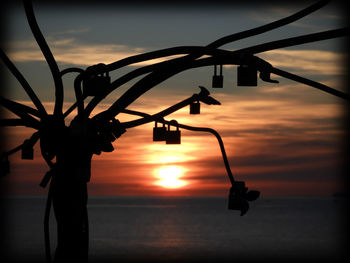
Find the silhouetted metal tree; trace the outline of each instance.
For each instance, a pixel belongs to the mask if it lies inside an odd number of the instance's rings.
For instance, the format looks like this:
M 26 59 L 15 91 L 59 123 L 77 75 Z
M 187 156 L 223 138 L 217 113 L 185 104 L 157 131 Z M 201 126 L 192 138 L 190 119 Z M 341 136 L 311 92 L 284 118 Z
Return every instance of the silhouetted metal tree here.
M 155 51 L 133 56 L 108 64 L 97 64 L 86 69 L 76 68 L 59 69 L 35 18 L 31 2 L 25 0 L 24 7 L 30 28 L 48 64 L 54 80 L 55 92 L 55 105 L 53 114 L 48 113 L 25 78 L 1 49 L 0 56 L 4 63 L 19 82 L 35 106 L 33 108 L 0 96 L 0 104 L 19 117 L 15 119 L 0 119 L 0 126 L 25 126 L 36 130 L 23 144 L 1 155 L 1 174 L 6 175 L 9 171 L 8 156 L 21 150 L 23 159 L 33 159 L 33 146 L 40 140 L 41 154 L 50 168 L 40 184 L 44 188 L 50 181 L 45 218 L 45 237 L 47 261 L 52 262 L 48 231 L 48 222 L 51 204 L 53 204 L 57 225 L 58 242 L 54 262 L 63 262 L 76 260 L 80 262 L 88 260 L 88 240 L 87 193 L 86 186 L 90 179 L 91 159 L 93 155 L 114 150 L 112 142 L 119 138 L 129 129 L 151 122 L 162 123 L 161 127 L 155 126 L 153 136 L 154 141 L 165 141 L 169 144 L 180 144 L 180 128 L 201 132 L 211 132 L 218 140 L 229 179 L 232 185 L 229 197 L 229 209 L 241 210 L 241 215 L 247 212 L 249 206 L 248 201 L 252 201 L 259 197 L 259 191 L 249 191 L 243 182 L 235 181 L 229 165 L 221 137 L 216 131 L 210 128 L 194 127 L 163 119 L 168 115 L 190 104 L 192 114 L 198 114 L 200 102 L 210 105 L 220 103 L 211 97 L 207 89 L 200 87 L 200 92 L 156 114 L 151 115 L 127 109 L 135 100 L 160 83 L 183 71 L 195 68 L 214 65 L 213 88 L 222 88 L 223 76 L 216 73 L 217 66 L 228 65 L 238 65 L 237 74 L 238 85 L 249 86 L 257 86 L 257 72 L 262 81 L 274 83 L 279 82 L 270 78 L 271 73 L 318 89 L 348 101 L 349 95 L 322 84 L 274 67 L 256 55 L 265 51 L 349 35 L 349 28 L 344 28 L 288 38 L 232 51 L 219 48 L 225 44 L 272 30 L 293 22 L 323 7 L 329 1 L 320 1 L 290 16 L 262 26 L 223 37 L 205 46 L 180 46 Z M 90 115 L 101 100 L 117 88 L 139 76 L 144 76 L 115 101 L 108 109 L 92 117 Z M 76 101 L 67 111 L 63 113 L 63 76 L 69 73 L 79 73 L 74 82 Z M 183 55 L 180 57 L 138 68 L 112 81 L 108 73 L 131 64 L 158 58 L 164 58 L 173 55 Z M 142 118 L 121 123 L 115 117 L 121 113 L 134 115 Z M 65 123 L 65 119 L 75 108 L 79 111 L 69 125 Z M 87 96 L 92 96 L 92 100 L 85 107 L 84 101 Z M 175 126 L 177 130 L 170 130 L 170 126 Z

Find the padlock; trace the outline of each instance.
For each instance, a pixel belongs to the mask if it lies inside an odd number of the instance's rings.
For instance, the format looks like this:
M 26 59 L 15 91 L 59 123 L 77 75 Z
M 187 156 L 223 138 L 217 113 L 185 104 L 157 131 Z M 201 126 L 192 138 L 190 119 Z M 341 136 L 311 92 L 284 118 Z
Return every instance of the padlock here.
M 181 130 L 180 132 L 178 125 L 177 127 L 176 125 L 177 129 L 173 131 L 170 130 L 170 124 L 168 124 L 168 129 L 166 133 L 166 144 L 181 144 Z
M 212 88 L 223 88 L 223 80 L 222 69 L 222 65 L 220 65 L 220 75 L 217 75 L 217 65 L 215 65 L 214 68 L 214 74 L 212 80 Z
M 25 160 L 33 160 L 34 154 L 33 146 L 32 145 L 29 140 L 25 140 L 23 144 L 22 150 L 21 153 L 21 158 Z
M 95 96 L 102 95 L 106 89 L 107 89 L 111 82 L 111 79 L 108 72 L 97 74 L 89 74 L 89 71 L 99 68 L 105 67 L 104 63 L 100 63 L 100 64 L 89 67 L 86 70 L 86 75 L 83 79 L 83 95 L 88 96 Z
M 237 69 L 237 86 L 257 86 L 257 69 L 255 66 L 247 65 L 240 65 Z
M 190 114 L 200 114 L 200 102 L 198 101 L 196 102 L 192 102 L 190 105 Z
M 158 127 L 158 122 L 155 122 L 155 127 L 153 129 L 153 141 L 164 141 L 166 136 L 167 131 L 164 122 L 162 127 Z
M 10 173 L 10 165 L 7 155 L 6 157 L 2 157 L 1 159 L 0 166 L 0 176 L 5 176 Z

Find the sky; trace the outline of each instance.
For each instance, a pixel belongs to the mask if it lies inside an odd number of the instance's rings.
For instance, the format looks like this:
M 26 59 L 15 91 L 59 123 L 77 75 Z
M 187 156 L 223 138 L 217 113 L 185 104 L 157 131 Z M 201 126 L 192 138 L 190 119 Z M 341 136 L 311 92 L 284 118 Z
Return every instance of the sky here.
M 258 87 L 237 87 L 236 66 L 223 65 L 224 89 L 211 89 L 213 67 L 203 67 L 183 72 L 157 85 L 127 108 L 153 114 L 199 92 L 198 86 L 205 86 L 222 105 L 201 105 L 201 115 L 189 115 L 188 106 L 170 115 L 166 119 L 193 126 L 214 128 L 222 137 L 233 174 L 237 180 L 243 180 L 250 189 L 256 189 L 266 196 L 328 196 L 343 190 L 344 140 L 346 133 L 344 126 L 345 104 L 342 100 L 310 87 L 272 75 L 280 84 L 267 83 L 258 79 Z M 34 10 L 39 25 L 61 70 L 71 67 L 85 68 L 98 63 L 108 64 L 128 56 L 170 47 L 190 45 L 204 46 L 223 36 L 249 29 L 280 19 L 310 5 L 313 1 L 299 1 L 295 4 L 260 2 L 255 1 L 242 4 L 204 4 L 200 6 L 153 3 L 137 7 L 100 2 L 90 5 L 34 3 Z M 92 163 L 92 177 L 88 187 L 90 195 L 148 196 L 227 196 L 230 186 L 217 140 L 211 134 L 182 130 L 181 145 L 166 145 L 162 142 L 152 142 L 153 122 L 129 130 L 113 143 L 115 151 L 94 156 Z M 345 91 L 344 78 L 347 72 L 344 61 L 346 57 L 345 37 L 264 52 L 256 55 L 276 67 L 328 85 L 333 88 Z M 26 78 L 49 112 L 54 108 L 54 84 L 48 67 L 30 31 L 22 4 L 18 2 L 7 6 L 5 14 L 6 26 L 2 48 Z M 234 50 L 270 41 L 343 27 L 345 22 L 341 4 L 331 3 L 322 9 L 294 23 L 261 35 L 225 45 L 223 49 Z M 0 179 L 7 187 L 5 191 L 9 194 L 45 194 L 47 190 L 37 186 L 48 169 L 40 154 L 40 150 L 36 144 L 34 160 L 20 160 L 20 152 L 10 156 L 11 174 Z M 5 84 L 5 97 L 33 107 L 26 94 L 8 70 L 1 63 Z M 33 129 L 20 127 L 5 128 L 7 150 L 12 149 L 31 136 Z M 107 108 L 140 78 L 136 78 L 112 93 L 96 107 L 93 115 Z M 75 101 L 73 83 L 76 73 L 64 76 L 65 109 Z M 152 61 L 132 65 L 109 74 L 113 80 L 134 69 L 158 61 Z M 136 118 L 121 114 L 116 117 L 122 122 Z M 65 120 L 68 126 L 73 113 Z

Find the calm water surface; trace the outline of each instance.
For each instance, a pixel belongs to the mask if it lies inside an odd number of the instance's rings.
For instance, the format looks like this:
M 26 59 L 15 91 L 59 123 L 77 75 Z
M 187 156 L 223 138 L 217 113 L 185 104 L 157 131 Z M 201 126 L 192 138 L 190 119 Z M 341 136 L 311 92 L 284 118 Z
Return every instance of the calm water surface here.
M 251 208 L 245 216 L 241 217 L 237 211 L 227 210 L 227 198 L 157 198 L 125 197 L 90 197 L 89 202 L 90 242 L 90 262 L 108 261 L 112 262 L 181 261 L 213 262 L 223 260 L 232 262 L 245 260 L 262 261 L 276 259 L 285 261 L 290 260 L 338 260 L 343 254 L 344 238 L 346 234 L 341 210 L 343 201 L 332 198 L 317 198 L 313 197 L 299 198 L 270 198 L 266 197 L 251 203 Z M 8 253 L 13 260 L 45 262 L 43 224 L 45 197 L 28 197 L 15 197 L 6 199 L 9 205 Z M 52 248 L 55 248 L 55 223 L 53 215 L 50 222 Z

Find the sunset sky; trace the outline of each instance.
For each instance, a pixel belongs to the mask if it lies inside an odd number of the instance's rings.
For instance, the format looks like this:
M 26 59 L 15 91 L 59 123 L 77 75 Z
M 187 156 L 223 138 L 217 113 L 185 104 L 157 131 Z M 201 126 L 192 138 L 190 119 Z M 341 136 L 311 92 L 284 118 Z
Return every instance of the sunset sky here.
M 190 115 L 187 107 L 167 117 L 188 125 L 214 128 L 221 134 L 235 179 L 246 181 L 247 186 L 261 191 L 262 195 L 330 195 L 341 190 L 342 183 L 343 151 L 345 104 L 342 100 L 310 87 L 272 75 L 273 79 L 279 80 L 279 84 L 268 83 L 258 80 L 258 87 L 237 87 L 236 66 L 224 66 L 224 89 L 211 89 L 213 67 L 203 67 L 183 72 L 157 86 L 133 103 L 129 108 L 153 114 L 199 92 L 198 86 L 205 86 L 222 105 L 201 105 L 201 115 Z M 223 36 L 249 29 L 280 19 L 310 5 L 314 1 L 304 1 L 286 5 L 273 1 L 269 3 L 255 1 L 249 4 L 193 5 L 142 5 L 138 7 L 100 2 L 89 6 L 49 4 L 34 1 L 34 10 L 40 27 L 61 70 L 72 66 L 84 69 L 88 66 L 99 63 L 109 63 L 133 55 L 170 47 L 195 45 L 204 46 Z M 114 143 L 115 151 L 92 157 L 92 176 L 89 186 L 89 195 L 154 196 L 226 196 L 230 187 L 217 141 L 211 134 L 182 130 L 182 145 L 166 145 L 162 142 L 152 142 L 152 130 L 154 122 L 146 125 L 129 130 Z M 344 46 L 345 37 L 261 53 L 257 55 L 276 67 L 323 83 L 339 90 L 346 91 L 343 79 L 347 71 L 344 64 L 346 53 Z M 30 31 L 21 2 L 9 6 L 5 15 L 6 27 L 3 48 L 31 85 L 50 113 L 53 109 L 54 85 L 48 66 Z M 331 3 L 322 9 L 294 23 L 267 33 L 223 46 L 227 50 L 233 50 L 279 39 L 343 27 L 345 22 L 341 7 Z M 11 174 L 0 180 L 7 184 L 9 194 L 44 194 L 48 191 L 37 186 L 48 168 L 40 155 L 40 149 L 36 147 L 34 161 L 20 160 L 20 152 L 11 156 Z M 25 93 L 11 73 L 1 63 L 6 82 L 6 97 L 34 107 Z M 20 144 L 35 131 L 28 128 L 17 127 L 6 129 L 6 146 L 8 150 Z M 65 95 L 65 109 L 75 101 L 73 82 L 76 74 L 64 75 Z M 108 107 L 137 80 L 133 80 L 108 96 L 96 109 L 95 114 Z M 145 62 L 127 67 L 111 74 L 112 80 L 131 70 L 151 62 Z M 121 121 L 136 118 L 121 114 L 116 117 Z M 72 113 L 65 123 L 71 121 Z

